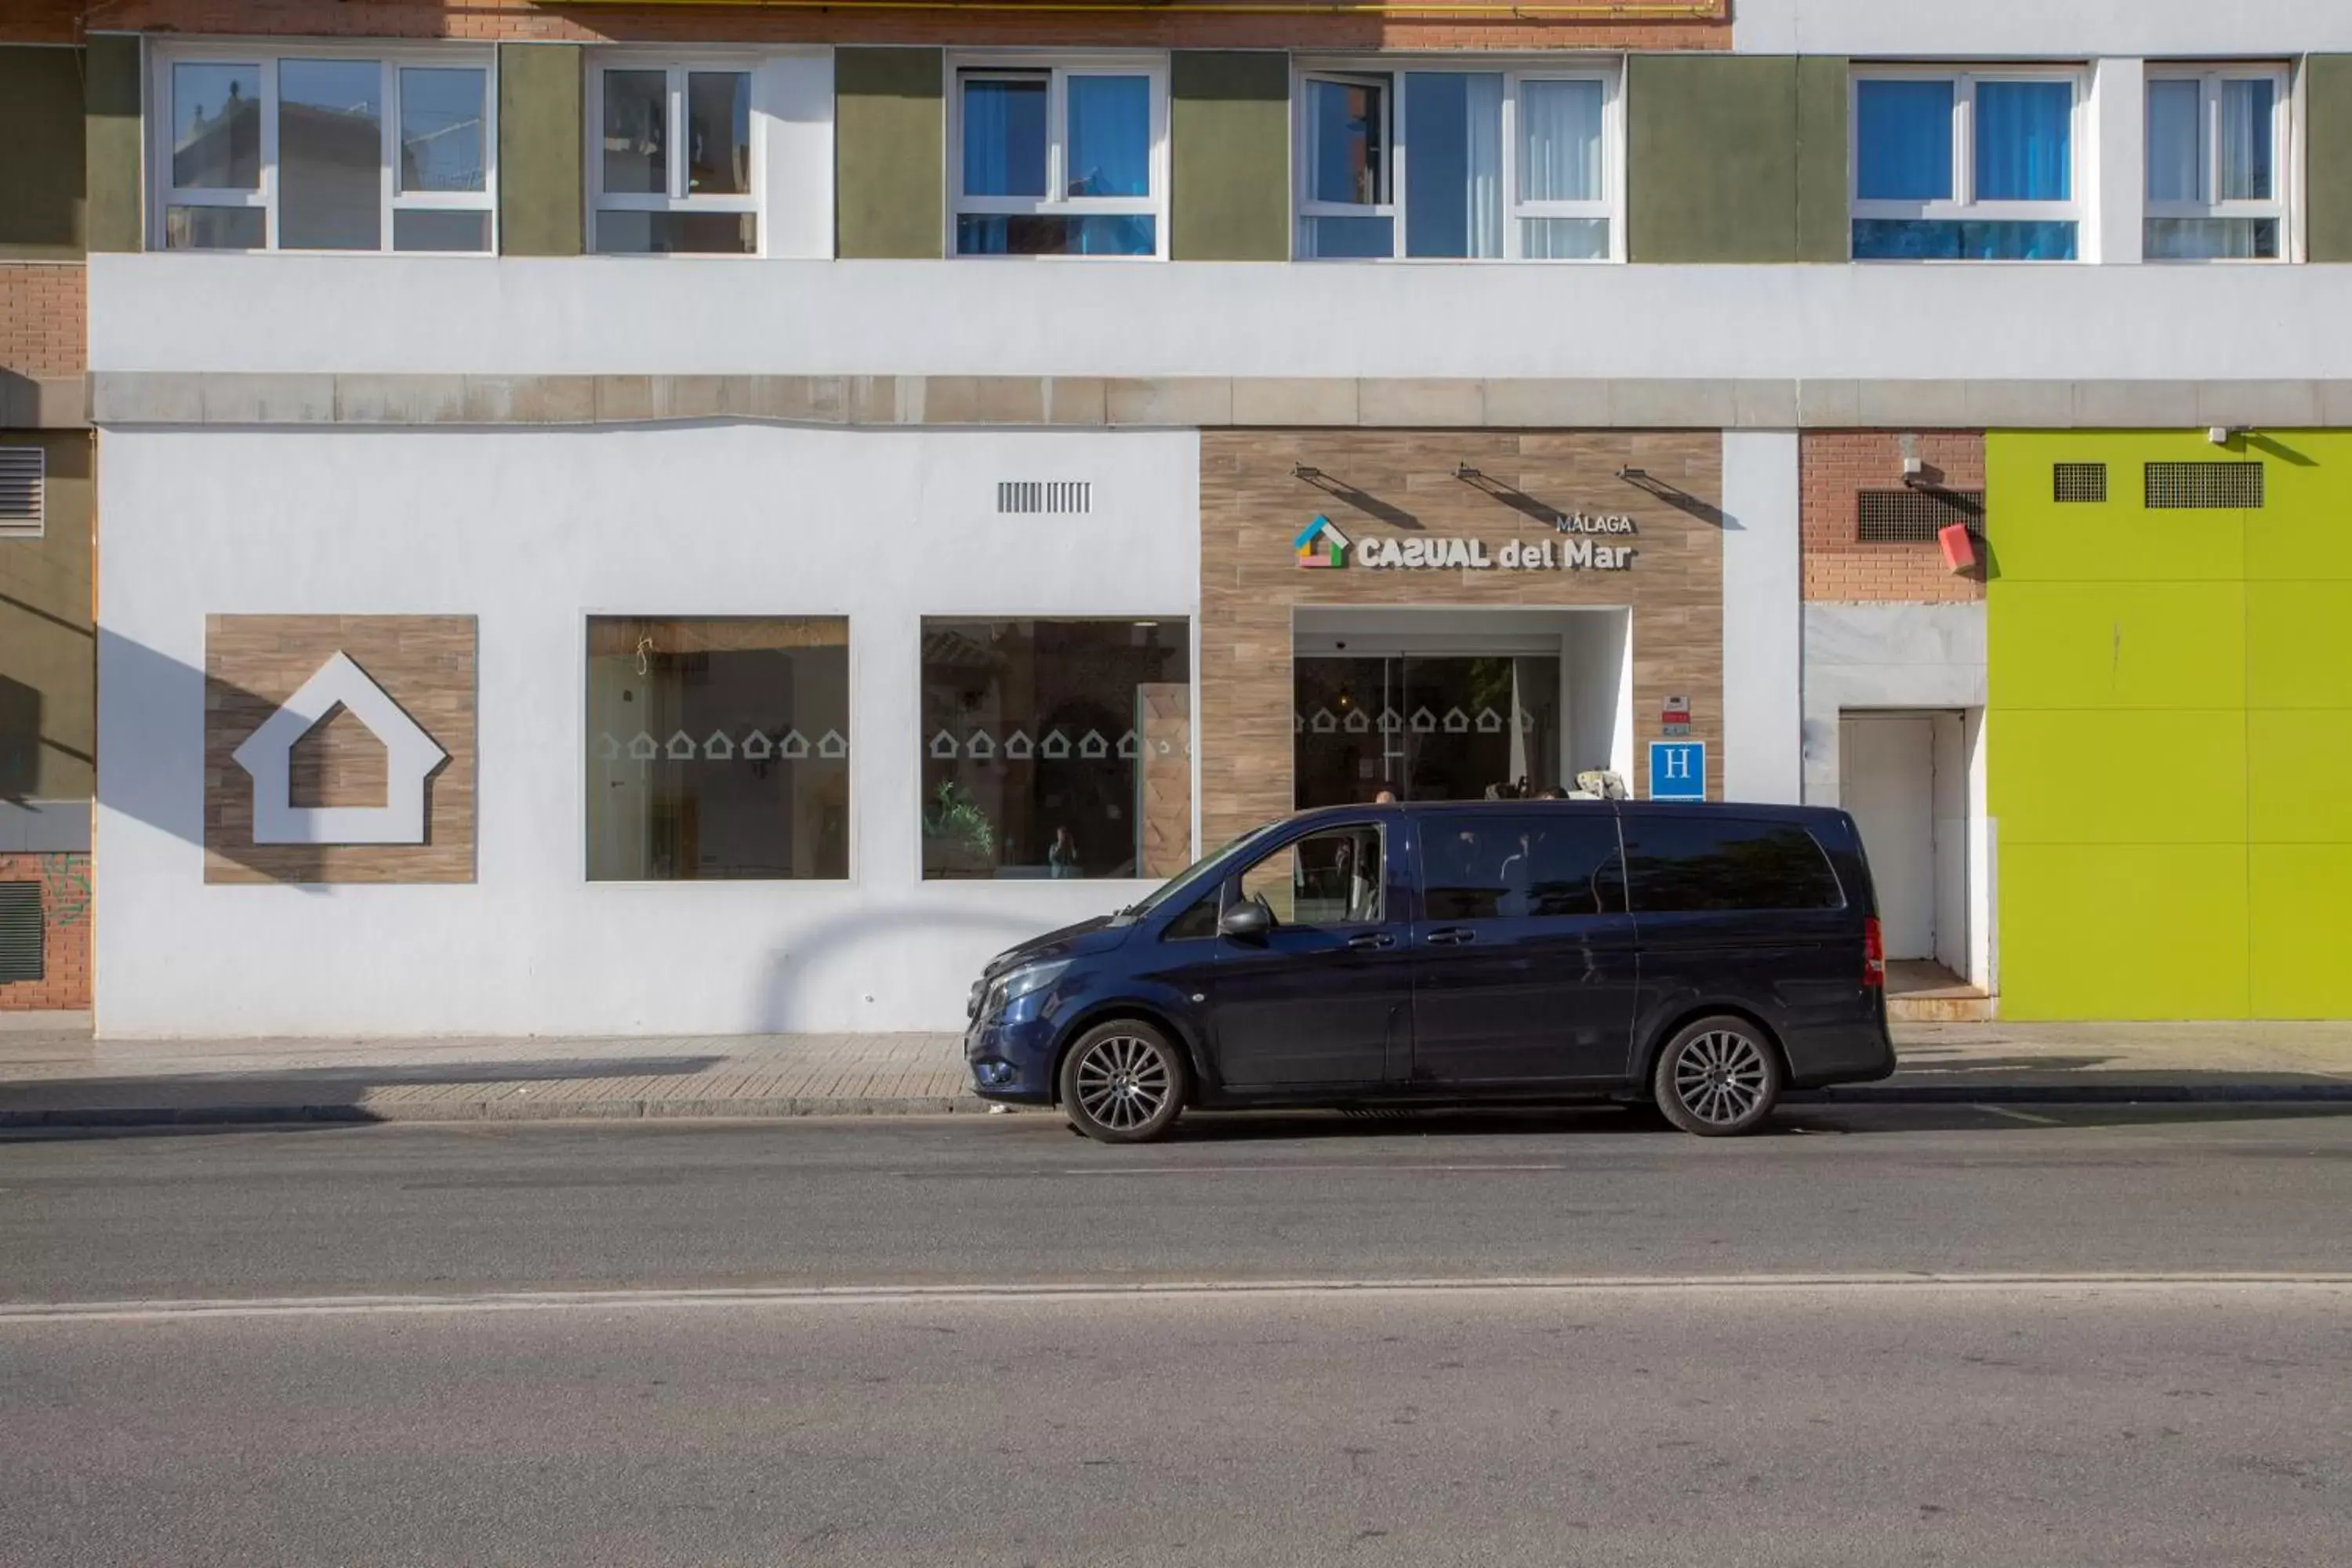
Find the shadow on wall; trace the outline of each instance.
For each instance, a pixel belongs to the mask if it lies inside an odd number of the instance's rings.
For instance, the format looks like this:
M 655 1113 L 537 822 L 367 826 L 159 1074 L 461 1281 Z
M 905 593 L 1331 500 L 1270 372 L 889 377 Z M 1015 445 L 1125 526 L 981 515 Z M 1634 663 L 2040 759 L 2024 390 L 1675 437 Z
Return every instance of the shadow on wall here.
M 141 737 L 137 752 L 102 759 L 96 776 L 99 804 L 203 850 L 208 848 L 205 827 L 208 795 L 228 789 L 250 791 L 251 782 L 239 769 L 215 785 L 206 776 L 206 713 L 222 708 L 266 713 L 276 710 L 278 701 L 210 678 L 203 670 L 100 626 L 98 635 L 102 700 L 101 729 Z M 219 835 L 209 848 L 264 880 L 301 887 L 318 887 L 323 871 L 323 856 L 319 847 L 278 845 L 258 847 Z

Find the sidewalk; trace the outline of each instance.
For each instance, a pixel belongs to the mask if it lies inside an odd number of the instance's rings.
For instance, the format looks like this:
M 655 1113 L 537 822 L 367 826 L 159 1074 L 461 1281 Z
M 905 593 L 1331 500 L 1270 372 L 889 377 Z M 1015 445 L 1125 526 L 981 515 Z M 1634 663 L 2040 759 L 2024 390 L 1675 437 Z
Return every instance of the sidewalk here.
M 950 1034 L 646 1037 L 92 1041 L 84 1016 L 0 1016 L 0 1127 L 157 1125 L 270 1121 L 429 1121 L 968 1113 L 984 1109 L 970 1093 L 957 1036 Z M 2352 1100 L 2352 1024 L 1899 1025 L 1900 1069 L 1892 1079 L 1807 1096 L 1838 1101 Z

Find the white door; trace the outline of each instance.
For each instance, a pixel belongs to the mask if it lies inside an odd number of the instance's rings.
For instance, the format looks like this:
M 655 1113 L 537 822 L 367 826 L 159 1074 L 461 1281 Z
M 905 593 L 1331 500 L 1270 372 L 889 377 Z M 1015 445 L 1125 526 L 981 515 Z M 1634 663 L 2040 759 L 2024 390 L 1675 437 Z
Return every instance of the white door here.
M 1859 824 L 1875 886 L 1886 955 L 1890 959 L 1932 959 L 1936 953 L 1933 731 L 1929 717 L 1844 717 L 1840 724 L 1841 803 Z

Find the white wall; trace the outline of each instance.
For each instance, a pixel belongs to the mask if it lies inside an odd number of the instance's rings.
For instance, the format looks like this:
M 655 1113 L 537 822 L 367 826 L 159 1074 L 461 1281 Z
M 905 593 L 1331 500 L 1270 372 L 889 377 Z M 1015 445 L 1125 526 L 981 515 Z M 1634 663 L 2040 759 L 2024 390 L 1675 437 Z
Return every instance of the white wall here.
M 1798 441 L 1795 432 L 1727 432 L 1724 435 L 1723 472 L 1724 751 L 1721 765 L 1725 799 L 1794 804 L 1802 798 L 1801 668 L 1803 655 Z
M 1733 47 L 1744 52 L 1998 59 L 2015 57 L 2121 55 L 2242 57 L 2352 50 L 2352 7 L 2337 0 L 1737 0 Z
M 472 258 L 403 256 L 205 256 L 180 253 L 91 256 L 90 365 L 93 371 L 470 374 L 1159 375 L 2018 381 L 2322 379 L 2341 376 L 2352 360 L 2351 268 L 2340 267 L 1796 266 L 1559 267 L 1529 263 L 1112 265 L 1087 262 L 781 261 L 693 258 Z M 2156 331 L 2149 323 L 2225 321 L 2229 331 Z M 1971 422 L 1957 400 L 1950 424 Z
M 1971 826 L 1969 813 L 1969 775 L 1966 740 L 1967 717 L 1962 712 L 1944 711 L 1932 715 L 1933 753 L 1933 818 L 1936 959 L 1957 974 L 1969 973 L 1973 928 L 1970 916 L 1969 877 Z
M 919 878 L 919 618 L 923 615 L 1195 615 L 1198 441 L 1192 434 L 845 432 L 714 425 L 594 431 L 109 431 L 100 451 L 107 509 L 101 584 L 100 834 L 97 1020 L 103 1034 L 697 1033 L 960 1027 L 965 990 L 980 962 L 1012 941 L 1131 900 L 1140 883 L 1046 881 L 925 884 Z M 451 613 L 479 616 L 478 881 L 469 886 L 206 886 L 201 856 L 204 626 L 207 613 Z M 593 615 L 845 614 L 851 619 L 851 876 L 847 882 L 588 883 L 583 876 L 584 617 Z M 993 486 L 1000 478 L 1091 479 L 1094 516 L 997 518 Z
M 764 204 L 761 241 L 762 253 L 769 258 L 828 258 L 835 253 L 834 61 L 830 49 L 805 54 L 772 57 L 762 62 L 755 75 L 753 108 L 759 116 Z
M 1804 658 L 1802 677 L 1803 797 L 1806 804 L 1838 805 L 1838 715 L 1843 709 L 1981 709 L 1986 702 L 1985 616 L 1982 604 L 1867 604 L 1814 603 L 1804 605 Z

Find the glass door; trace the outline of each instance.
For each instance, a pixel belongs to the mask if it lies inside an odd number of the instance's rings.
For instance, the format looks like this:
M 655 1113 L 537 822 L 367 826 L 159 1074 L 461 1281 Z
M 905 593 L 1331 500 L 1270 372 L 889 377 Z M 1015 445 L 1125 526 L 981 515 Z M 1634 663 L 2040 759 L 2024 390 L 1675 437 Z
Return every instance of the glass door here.
M 1296 805 L 1301 808 L 1377 800 L 1384 790 L 1399 800 L 1507 798 L 1559 785 L 1560 752 L 1559 667 L 1556 657 L 1410 655 L 1296 659 L 1295 750 Z

